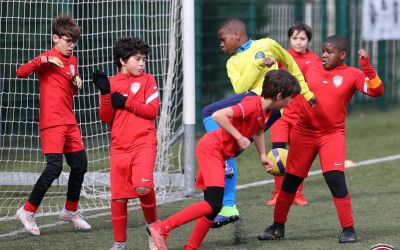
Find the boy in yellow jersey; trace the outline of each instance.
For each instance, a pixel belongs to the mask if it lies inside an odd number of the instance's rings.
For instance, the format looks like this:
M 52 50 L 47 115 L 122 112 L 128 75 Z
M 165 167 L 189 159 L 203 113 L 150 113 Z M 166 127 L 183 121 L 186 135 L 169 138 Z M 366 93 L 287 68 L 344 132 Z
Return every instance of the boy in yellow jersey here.
M 245 25 L 240 19 L 228 19 L 223 22 L 218 30 L 217 34 L 220 41 L 220 46 L 223 51 L 232 55 L 228 60 L 226 65 L 228 76 L 237 95 L 206 106 L 202 111 L 203 122 L 207 132 L 215 130 L 218 126 L 211 116 L 215 111 L 239 103 L 245 96 L 257 95 L 261 94 L 263 80 L 266 73 L 271 70 L 278 68 L 278 62 L 286 67 L 290 73 L 296 77 L 300 84 L 301 88 L 301 93 L 313 108 L 317 102 L 313 94 L 309 89 L 300 70 L 290 54 L 275 41 L 269 38 L 254 40 L 248 38 Z M 231 158 L 226 161 L 226 166 L 225 171 L 227 178 L 225 180 L 223 207 L 215 219 L 213 227 L 217 228 L 239 219 L 239 213 L 235 204 L 235 193 L 237 174 L 237 170 L 235 158 Z M 279 110 L 274 110 L 272 115 L 265 127 L 266 131 L 280 116 Z

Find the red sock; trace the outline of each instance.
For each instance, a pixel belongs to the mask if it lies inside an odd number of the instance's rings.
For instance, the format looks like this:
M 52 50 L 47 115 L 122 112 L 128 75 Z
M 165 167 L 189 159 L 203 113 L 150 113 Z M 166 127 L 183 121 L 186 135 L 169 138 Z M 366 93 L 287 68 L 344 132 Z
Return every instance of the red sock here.
M 199 249 L 201 244 L 203 240 L 206 236 L 209 230 L 213 224 L 213 221 L 208 220 L 205 216 L 203 216 L 196 221 L 194 228 L 191 234 L 187 243 L 184 248 L 185 250 L 188 249 Z
M 295 198 L 296 193 L 291 194 L 283 190 L 280 190 L 275 206 L 274 211 L 274 221 L 278 223 L 284 224 L 287 220 L 287 216 L 289 212 L 291 205 L 292 205 Z
M 303 189 L 304 185 L 303 181 L 299 186 L 297 190 L 297 192 L 301 193 Z
M 121 202 L 113 200 L 112 199 L 111 206 L 111 211 L 112 223 L 114 234 L 114 240 L 117 242 L 125 242 L 126 240 L 126 236 L 127 216 L 127 202 Z
M 182 225 L 189 222 L 212 213 L 212 209 L 208 202 L 204 201 L 200 201 L 190 205 L 182 210 L 172 215 L 165 220 L 161 222 L 161 226 L 164 232 L 167 233 L 173 229 Z
M 79 202 L 77 201 L 69 201 L 67 200 L 65 204 L 65 209 L 69 211 L 76 212 L 78 210 L 78 206 Z
M 282 176 L 274 176 L 275 188 L 275 190 L 280 190 L 281 188 L 284 177 Z
M 149 224 L 154 222 L 157 220 L 156 207 L 156 199 L 154 189 L 151 189 L 151 191 L 144 195 L 139 195 L 140 204 L 141 206 L 145 221 Z
M 352 213 L 351 204 L 350 194 L 349 193 L 343 198 L 339 198 L 333 197 L 333 199 L 338 215 L 341 227 L 345 228 L 346 227 L 352 227 L 354 226 L 354 222 Z
M 26 201 L 26 203 L 24 205 L 24 210 L 27 211 L 34 213 L 36 213 L 36 212 L 38 208 L 38 207 L 32 204 L 28 201 Z

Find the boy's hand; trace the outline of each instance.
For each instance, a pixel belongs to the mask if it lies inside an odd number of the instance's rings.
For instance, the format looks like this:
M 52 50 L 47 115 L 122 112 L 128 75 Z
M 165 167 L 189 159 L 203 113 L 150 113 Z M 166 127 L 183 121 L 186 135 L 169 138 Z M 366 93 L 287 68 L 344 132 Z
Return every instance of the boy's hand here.
M 263 60 L 263 64 L 269 68 L 270 67 L 274 65 L 275 64 L 275 60 L 274 59 L 269 57 L 265 57 Z
M 125 108 L 125 104 L 127 100 L 127 97 L 122 94 L 118 92 L 114 92 L 111 96 L 112 104 L 113 107 L 117 109 L 118 108 Z
M 264 154 L 262 155 L 261 155 L 260 159 L 263 166 L 265 170 L 265 171 L 269 173 L 273 168 L 273 162 L 267 158 L 265 154 Z
M 358 51 L 360 59 L 363 58 L 369 58 L 369 56 L 367 52 L 365 51 L 367 50 L 361 49 Z
M 81 79 L 78 75 L 75 75 L 72 79 L 72 84 L 79 89 L 81 89 L 83 85 L 83 81 Z
M 315 95 L 308 101 L 309 106 L 312 108 L 316 107 L 316 106 L 318 102 L 318 101 Z
M 250 146 L 251 143 L 249 139 L 245 137 L 241 136 L 243 137 L 241 137 L 237 140 L 238 144 L 241 149 L 245 149 Z
M 367 52 L 363 49 L 360 49 L 358 53 L 359 53 L 359 61 L 362 71 L 367 75 L 369 79 L 372 79 L 376 77 L 376 72 L 373 67 L 370 63 L 369 56 Z
M 41 63 L 44 64 L 48 64 L 56 66 L 62 68 L 64 67 L 63 62 L 58 58 L 54 56 L 42 56 L 41 59 Z
M 110 92 L 110 83 L 107 74 L 98 71 L 100 70 L 96 69 L 94 73 L 93 71 L 92 78 L 92 80 L 96 87 L 100 90 L 101 94 L 102 95 L 109 94 Z

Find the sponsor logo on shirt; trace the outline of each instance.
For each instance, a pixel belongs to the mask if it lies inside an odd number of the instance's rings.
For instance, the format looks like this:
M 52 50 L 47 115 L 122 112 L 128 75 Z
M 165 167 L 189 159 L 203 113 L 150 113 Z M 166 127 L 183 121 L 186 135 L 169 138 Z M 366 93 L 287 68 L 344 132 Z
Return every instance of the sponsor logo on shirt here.
M 131 92 L 134 94 L 135 94 L 139 91 L 140 87 L 140 83 L 138 82 L 133 82 L 130 87 Z
M 255 54 L 255 59 L 260 59 L 265 58 L 265 55 L 263 51 L 260 51 Z
M 157 85 L 155 85 L 154 84 L 153 89 L 157 89 Z
M 343 82 L 343 78 L 344 77 L 340 76 L 337 75 L 333 77 L 333 83 L 337 88 L 341 86 Z

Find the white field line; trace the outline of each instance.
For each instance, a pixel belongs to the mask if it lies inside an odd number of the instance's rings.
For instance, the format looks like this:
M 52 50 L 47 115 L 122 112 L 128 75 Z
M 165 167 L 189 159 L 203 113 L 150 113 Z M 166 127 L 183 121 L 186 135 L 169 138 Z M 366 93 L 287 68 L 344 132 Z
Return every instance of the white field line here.
M 365 166 L 378 163 L 400 159 L 400 154 L 396 154 L 398 155 L 393 155 L 385 157 L 380 158 L 370 159 L 358 162 L 348 168 L 356 167 Z M 263 181 L 259 181 L 237 186 L 236 189 L 239 190 L 262 185 L 270 184 L 274 182 L 274 179 L 270 179 Z M 10 233 L 0 234 L 0 238 L 10 237 L 15 236 L 22 233 L 26 233 L 25 229 L 20 229 L 22 230 L 17 230 L 9 232 Z M 56 222 L 43 225 L 40 226 L 40 229 L 52 227 L 68 223 L 69 222 L 58 221 L 60 222 Z M 106 212 L 87 216 L 84 217 L 87 219 L 97 218 L 99 217 L 106 216 L 110 215 L 110 212 Z M 323 172 L 320 170 L 317 170 L 309 172 L 308 176 L 312 176 L 321 174 Z M 173 201 L 165 202 L 166 203 L 171 203 L 177 201 L 184 200 L 184 198 L 180 198 Z M 130 208 L 129 210 L 136 210 L 140 207 Z M 202 193 L 198 195 L 199 197 Z M 162 203 L 158 203 L 161 205 Z

